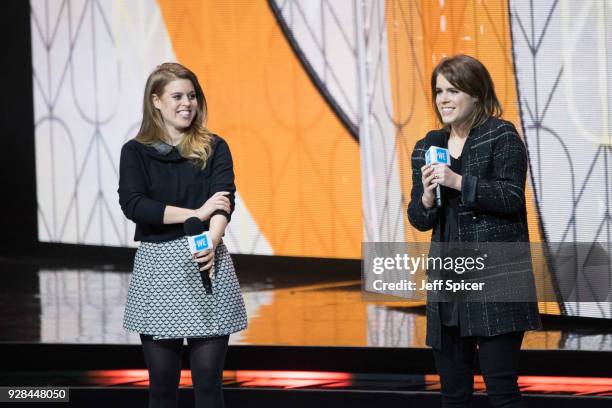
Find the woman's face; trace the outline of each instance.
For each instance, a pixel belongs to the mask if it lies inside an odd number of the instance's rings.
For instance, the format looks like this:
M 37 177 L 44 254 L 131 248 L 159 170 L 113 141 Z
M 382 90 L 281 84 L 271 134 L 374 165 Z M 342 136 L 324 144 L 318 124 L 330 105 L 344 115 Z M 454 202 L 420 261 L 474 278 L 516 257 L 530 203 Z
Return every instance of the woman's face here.
M 464 124 L 474 110 L 477 99 L 464 92 L 459 90 L 455 87 L 440 73 L 436 80 L 436 105 L 439 112 L 445 125 L 455 126 Z
M 172 133 L 181 132 L 190 126 L 196 114 L 198 104 L 194 87 L 191 81 L 187 79 L 175 79 L 166 85 L 161 96 L 154 94 L 153 99 L 154 106 L 159 110 L 161 114 L 167 129 Z

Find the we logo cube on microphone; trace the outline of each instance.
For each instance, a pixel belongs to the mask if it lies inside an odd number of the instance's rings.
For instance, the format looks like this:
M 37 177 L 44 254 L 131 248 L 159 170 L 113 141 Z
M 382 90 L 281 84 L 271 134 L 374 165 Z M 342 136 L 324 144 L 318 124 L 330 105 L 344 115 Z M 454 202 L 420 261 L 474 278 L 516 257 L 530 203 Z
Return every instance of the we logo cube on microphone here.
M 431 146 L 425 153 L 425 161 L 427 165 L 443 165 L 450 166 L 450 154 L 448 149 L 440 147 L 435 146 Z M 437 185 L 435 191 L 435 204 L 437 208 L 442 208 L 442 193 L 440 185 Z
M 425 161 L 427 165 L 434 164 L 450 165 L 450 158 L 449 151 L 445 148 L 435 146 L 431 146 L 425 153 Z
M 195 236 L 188 236 L 188 242 L 191 254 L 196 253 L 201 251 L 206 250 L 211 248 L 211 240 L 207 231 Z
M 191 217 L 186 220 L 184 224 L 184 229 L 191 255 L 208 249 L 212 249 L 212 243 L 208 231 L 206 231 L 203 223 L 198 217 Z M 199 271 L 204 289 L 206 294 L 209 295 L 213 293 L 212 282 L 208 271 L 203 271 Z

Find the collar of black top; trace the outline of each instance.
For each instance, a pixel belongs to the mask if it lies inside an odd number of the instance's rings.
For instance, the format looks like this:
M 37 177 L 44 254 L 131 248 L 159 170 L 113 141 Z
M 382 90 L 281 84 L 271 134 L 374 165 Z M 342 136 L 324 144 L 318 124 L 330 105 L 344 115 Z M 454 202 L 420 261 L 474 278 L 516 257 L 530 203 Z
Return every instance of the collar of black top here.
M 163 142 L 157 142 L 151 145 L 161 154 L 165 155 L 169 154 L 172 150 L 173 146 Z
M 146 154 L 157 160 L 167 162 L 174 162 L 184 160 L 179 151 L 173 146 L 169 144 L 162 142 L 155 142 L 145 147 Z

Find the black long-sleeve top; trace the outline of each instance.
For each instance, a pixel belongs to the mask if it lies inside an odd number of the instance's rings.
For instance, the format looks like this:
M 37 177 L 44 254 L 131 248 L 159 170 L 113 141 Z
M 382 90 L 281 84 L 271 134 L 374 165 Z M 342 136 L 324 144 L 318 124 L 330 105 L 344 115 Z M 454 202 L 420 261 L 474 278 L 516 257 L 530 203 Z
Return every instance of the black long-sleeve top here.
M 204 169 L 189 159 L 182 157 L 175 147 L 165 143 L 146 145 L 132 139 L 123 145 L 121 152 L 119 182 L 119 203 L 126 217 L 136 223 L 134 241 L 159 242 L 177 239 L 184 235 L 183 224 L 163 224 L 164 213 L 166 205 L 192 209 L 200 208 L 215 192 L 228 191 L 232 213 L 235 205 L 234 197 L 236 189 L 234 181 L 233 163 L 229 147 L 221 137 L 215 135 L 210 156 Z M 230 220 L 232 214 L 218 209 L 214 214 L 223 214 Z M 204 222 L 207 230 L 209 222 Z

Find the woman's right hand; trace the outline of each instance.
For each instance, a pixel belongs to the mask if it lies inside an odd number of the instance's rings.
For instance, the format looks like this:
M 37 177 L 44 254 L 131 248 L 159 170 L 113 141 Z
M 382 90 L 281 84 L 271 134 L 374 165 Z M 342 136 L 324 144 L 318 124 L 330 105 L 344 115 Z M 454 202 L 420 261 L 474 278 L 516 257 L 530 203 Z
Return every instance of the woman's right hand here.
M 228 196 L 230 192 L 222 191 L 216 193 L 207 200 L 200 208 L 196 210 L 197 217 L 204 221 L 209 220 L 213 213 L 218 210 L 223 210 L 229 214 L 231 212 L 231 208 Z
M 421 167 L 423 190 L 422 201 L 424 206 L 427 208 L 431 208 L 434 206 L 435 196 L 435 189 L 438 185 L 434 180 L 434 169 L 432 165 L 425 165 Z

